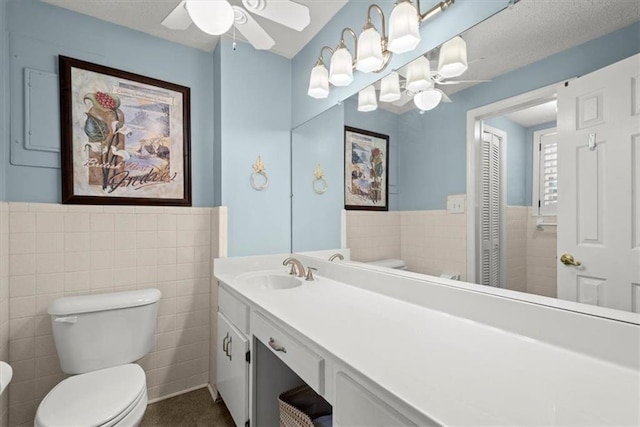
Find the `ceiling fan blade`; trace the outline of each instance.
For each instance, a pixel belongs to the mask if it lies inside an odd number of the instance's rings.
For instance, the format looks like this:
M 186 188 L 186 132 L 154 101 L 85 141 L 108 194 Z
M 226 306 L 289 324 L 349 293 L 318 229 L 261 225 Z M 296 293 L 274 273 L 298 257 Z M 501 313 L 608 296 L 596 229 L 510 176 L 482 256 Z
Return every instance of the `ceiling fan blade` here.
M 278 23 L 298 31 L 305 29 L 310 23 L 310 15 L 308 7 L 289 0 L 242 0 L 243 4 L 250 12 Z
M 185 7 L 185 1 L 183 0 L 168 14 L 161 23 L 161 24 L 166 27 L 173 30 L 185 30 L 193 23 Z
M 275 42 L 250 14 L 246 13 L 243 9 L 237 6 L 231 6 L 234 10 L 235 18 L 234 24 L 240 33 L 258 50 L 267 50 L 272 48 L 275 44 Z
M 441 90 L 436 88 L 435 90 L 441 93 L 442 94 L 442 98 L 441 102 L 446 103 L 452 103 L 453 101 Z
M 412 92 L 406 90 L 401 93 L 401 98 L 398 100 L 391 103 L 396 106 L 401 107 L 410 102 L 413 101 L 413 97 L 416 95 Z
M 491 82 L 491 80 L 459 80 L 455 81 L 451 80 L 452 81 L 438 81 L 437 84 L 442 85 L 451 85 L 469 83 L 474 83 Z

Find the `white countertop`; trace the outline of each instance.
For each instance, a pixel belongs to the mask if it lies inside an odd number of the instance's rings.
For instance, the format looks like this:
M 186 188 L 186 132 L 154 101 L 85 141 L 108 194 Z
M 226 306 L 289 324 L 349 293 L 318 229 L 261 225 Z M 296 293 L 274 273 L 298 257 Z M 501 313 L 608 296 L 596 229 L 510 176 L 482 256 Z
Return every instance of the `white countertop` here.
M 472 321 L 351 286 L 319 276 L 319 281 L 305 282 L 299 287 L 286 290 L 271 290 L 245 284 L 239 279 L 255 273 L 216 273 L 219 279 L 247 299 L 300 333 L 428 417 L 445 425 L 640 425 L 640 377 L 638 371 Z M 269 273 L 286 274 L 284 268 Z

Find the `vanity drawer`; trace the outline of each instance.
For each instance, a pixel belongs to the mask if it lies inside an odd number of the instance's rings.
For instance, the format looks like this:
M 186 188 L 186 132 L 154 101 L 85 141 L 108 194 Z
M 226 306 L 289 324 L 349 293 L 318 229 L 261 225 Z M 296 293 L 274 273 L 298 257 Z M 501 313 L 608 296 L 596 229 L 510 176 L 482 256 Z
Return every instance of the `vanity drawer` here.
M 219 287 L 218 296 L 218 311 L 224 314 L 231 322 L 235 326 L 245 334 L 249 334 L 249 307 L 223 288 L 224 287 Z
M 311 387 L 318 393 L 324 395 L 324 359 L 292 336 L 284 331 L 257 312 L 251 312 L 251 327 L 253 335 L 276 355 Z

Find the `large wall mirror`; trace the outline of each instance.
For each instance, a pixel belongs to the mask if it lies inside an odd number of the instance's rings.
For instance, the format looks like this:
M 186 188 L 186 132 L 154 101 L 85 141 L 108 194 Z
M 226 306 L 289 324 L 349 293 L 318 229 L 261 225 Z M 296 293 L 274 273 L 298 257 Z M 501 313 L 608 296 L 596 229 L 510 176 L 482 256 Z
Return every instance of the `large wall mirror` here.
M 442 46 L 393 71 L 399 77 L 400 93 L 394 102 L 381 102 L 380 95 L 389 81 L 375 83 L 375 98 L 367 100 L 364 90 L 292 131 L 292 252 L 349 248 L 352 261 L 398 267 L 410 272 L 481 284 L 508 296 L 529 295 L 529 301 L 558 306 L 555 301 L 571 301 L 568 307 L 606 316 L 613 309 L 620 310 L 616 317 L 635 322 L 640 308 L 640 133 L 640 58 L 640 12 L 635 1 L 618 0 L 587 2 L 579 0 L 548 1 L 522 0 Z M 389 211 L 344 210 L 344 126 L 389 135 L 389 158 L 386 170 L 389 195 Z M 442 49 L 466 47 L 467 70 L 449 78 L 438 74 Z M 428 66 L 429 82 L 420 82 Z

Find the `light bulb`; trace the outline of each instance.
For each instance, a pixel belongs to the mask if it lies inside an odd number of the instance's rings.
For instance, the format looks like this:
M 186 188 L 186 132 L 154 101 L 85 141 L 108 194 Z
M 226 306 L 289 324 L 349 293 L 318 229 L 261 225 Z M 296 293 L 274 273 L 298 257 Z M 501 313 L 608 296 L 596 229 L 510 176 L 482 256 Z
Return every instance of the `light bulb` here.
M 419 20 L 418 13 L 415 7 L 411 2 L 405 0 L 395 5 L 390 16 L 390 23 L 388 51 L 399 54 L 413 50 L 420 43 Z
M 314 98 L 319 99 L 323 99 L 328 97 L 329 93 L 329 86 L 328 71 L 323 63 L 320 61 L 312 70 L 309 84 L 308 95 Z
M 358 111 L 363 112 L 368 112 L 373 111 L 377 109 L 376 92 L 374 86 L 370 85 L 364 89 L 359 92 L 358 97 Z
M 434 89 L 430 89 L 416 94 L 414 97 L 414 103 L 420 110 L 425 111 L 431 110 L 438 106 L 443 97 L 441 91 Z
M 392 72 L 381 80 L 380 94 L 379 98 L 381 102 L 393 102 L 401 98 L 401 94 L 399 80 L 399 76 L 397 72 Z
M 407 70 L 407 82 L 406 89 L 415 93 L 428 89 L 433 85 L 431 78 L 431 73 L 429 60 L 422 55 L 408 65 Z
M 450 78 L 457 77 L 463 74 L 468 69 L 466 43 L 462 37 L 457 36 L 443 44 L 440 49 L 438 65 L 438 74 L 444 78 Z
M 357 59 L 356 69 L 362 72 L 368 73 L 378 70 L 382 67 L 384 61 L 383 57 L 381 36 L 372 25 L 367 25 L 358 38 Z
M 352 57 L 349 51 L 343 46 L 336 49 L 331 58 L 329 76 L 329 81 L 335 86 L 348 86 L 353 80 L 353 72 Z

